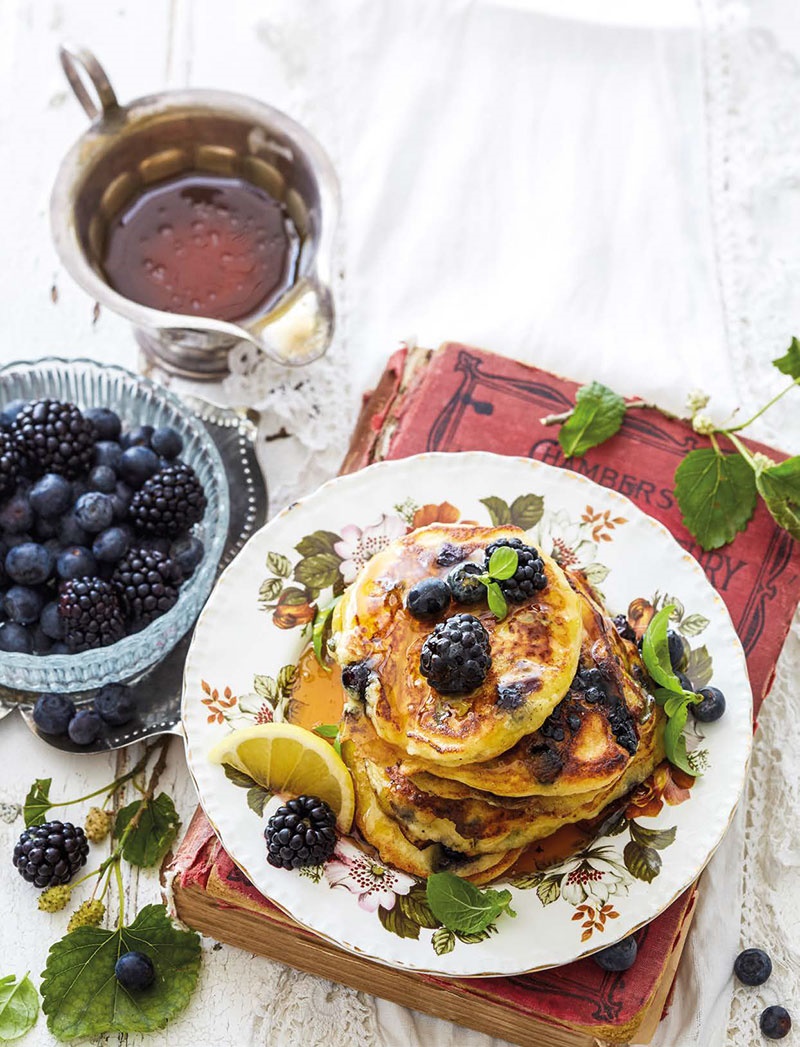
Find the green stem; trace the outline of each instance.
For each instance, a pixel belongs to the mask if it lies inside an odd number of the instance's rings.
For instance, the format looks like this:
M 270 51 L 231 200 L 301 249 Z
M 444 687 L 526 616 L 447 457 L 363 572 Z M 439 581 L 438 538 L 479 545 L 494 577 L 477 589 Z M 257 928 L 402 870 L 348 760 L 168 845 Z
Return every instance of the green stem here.
M 144 769 L 151 754 L 158 747 L 159 741 L 147 746 L 141 758 L 129 772 L 105 786 L 77 799 L 65 801 L 55 801 L 49 802 L 49 809 L 78 804 L 105 793 L 108 799 L 120 787 Z
M 748 420 L 734 427 L 728 429 L 722 430 L 727 436 L 736 433 L 749 426 L 787 393 L 791 389 L 799 383 L 800 379 L 793 381 L 786 387 L 769 401 Z
M 748 449 L 741 439 L 736 435 L 735 431 L 731 430 L 725 433 L 751 468 L 755 469 L 755 464 L 752 456 Z
M 114 865 L 119 897 L 118 929 L 122 929 L 124 925 L 124 890 L 120 865 L 119 860 Z

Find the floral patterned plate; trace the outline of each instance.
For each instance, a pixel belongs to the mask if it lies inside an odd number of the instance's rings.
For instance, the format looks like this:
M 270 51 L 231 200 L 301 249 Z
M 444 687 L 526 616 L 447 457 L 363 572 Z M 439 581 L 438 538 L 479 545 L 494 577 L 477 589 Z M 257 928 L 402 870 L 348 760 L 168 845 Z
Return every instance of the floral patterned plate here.
M 665 909 L 699 874 L 725 833 L 744 784 L 752 736 L 751 697 L 744 655 L 724 604 L 692 557 L 685 553 L 665 529 L 623 497 L 578 475 L 528 460 L 471 452 L 459 454 L 429 454 L 377 465 L 333 481 L 276 517 L 252 538 L 220 579 L 199 620 L 186 664 L 182 712 L 188 759 L 204 808 L 233 859 L 264 894 L 301 923 L 335 944 L 387 964 L 460 977 L 517 973 L 568 962 L 618 940 Z M 720 721 L 689 733 L 694 768 L 705 772 L 695 780 L 663 764 L 602 827 L 602 834 L 560 864 L 511 876 L 515 918 L 505 915 L 481 934 L 459 936 L 441 926 L 426 905 L 424 883 L 378 862 L 351 840 L 341 840 L 328 863 L 296 873 L 268 866 L 263 833 L 269 796 L 246 775 L 209 764 L 206 753 L 230 729 L 285 717 L 297 677 L 296 664 L 309 639 L 313 617 L 352 580 L 361 564 L 395 537 L 426 523 L 456 520 L 519 524 L 531 540 L 564 564 L 579 565 L 604 594 L 613 613 L 626 612 L 641 633 L 657 607 L 674 603 L 674 626 L 687 641 L 687 673 L 697 689 L 712 680 L 727 696 L 727 712 Z

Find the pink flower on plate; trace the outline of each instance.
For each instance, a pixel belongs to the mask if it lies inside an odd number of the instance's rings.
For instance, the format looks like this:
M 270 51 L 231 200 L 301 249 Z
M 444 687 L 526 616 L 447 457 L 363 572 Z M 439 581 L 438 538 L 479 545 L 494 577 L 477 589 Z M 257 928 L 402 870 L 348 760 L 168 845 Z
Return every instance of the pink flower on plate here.
M 379 906 L 389 910 L 394 907 L 397 895 L 406 895 L 415 883 L 414 879 L 387 866 L 372 858 L 345 841 L 339 841 L 333 858 L 324 865 L 325 875 L 332 887 L 342 886 L 358 896 L 358 905 L 367 912 L 376 912 Z
M 376 523 L 362 529 L 353 524 L 347 525 L 341 529 L 341 540 L 334 545 L 335 553 L 342 558 L 340 569 L 344 582 L 348 584 L 353 581 L 361 567 L 374 555 L 383 549 L 393 540 L 406 534 L 408 530 L 406 523 L 398 516 L 382 514 Z

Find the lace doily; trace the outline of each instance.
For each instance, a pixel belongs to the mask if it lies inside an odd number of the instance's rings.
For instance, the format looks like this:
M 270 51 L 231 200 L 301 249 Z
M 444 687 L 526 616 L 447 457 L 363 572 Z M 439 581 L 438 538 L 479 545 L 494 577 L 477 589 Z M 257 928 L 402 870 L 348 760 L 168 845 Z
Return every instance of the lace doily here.
M 712 200 L 720 284 L 729 347 L 743 413 L 749 416 L 787 383 L 769 363 L 785 351 L 800 313 L 800 246 L 795 235 L 800 211 L 800 64 L 780 49 L 770 32 L 753 26 L 757 8 L 727 0 L 700 3 L 706 26 L 705 51 Z M 800 927 L 796 916 L 800 903 L 800 697 L 795 682 L 800 672 L 800 619 L 796 618 L 778 666 L 775 685 L 760 714 L 746 802 L 745 851 L 742 882 L 741 947 L 758 946 L 770 952 L 774 967 L 771 979 L 758 989 L 734 984 L 728 1039 L 733 1044 L 757 1042 L 759 1015 L 764 1008 L 777 1002 L 791 1008 L 800 985 Z M 748 433 L 791 453 L 800 450 L 797 392 L 783 399 L 754 425 Z

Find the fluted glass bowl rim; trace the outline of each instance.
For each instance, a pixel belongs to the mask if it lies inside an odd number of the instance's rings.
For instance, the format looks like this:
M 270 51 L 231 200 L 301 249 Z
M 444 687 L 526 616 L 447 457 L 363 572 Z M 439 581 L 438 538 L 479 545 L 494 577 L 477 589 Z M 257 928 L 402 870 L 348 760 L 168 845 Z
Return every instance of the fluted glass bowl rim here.
M 137 633 L 128 635 L 113 645 L 70 655 L 39 655 L 4 652 L 0 656 L 0 686 L 22 694 L 56 690 L 64 694 L 94 690 L 108 683 L 133 680 L 162 660 L 194 623 L 213 586 L 227 536 L 230 504 L 226 472 L 218 449 L 202 422 L 175 394 L 147 378 L 116 364 L 106 364 L 85 357 L 71 358 L 49 356 L 31 360 L 16 360 L 0 367 L 0 406 L 4 403 L 3 388 L 11 375 L 32 376 L 48 369 L 79 377 L 84 374 L 110 382 L 116 380 L 127 384 L 132 396 L 140 402 L 149 398 L 165 410 L 173 412 L 197 441 L 197 453 L 187 457 L 191 465 L 203 459 L 210 465 L 211 489 L 206 486 L 208 504 L 203 522 L 205 550 L 203 560 L 189 580 L 180 588 L 178 601 L 170 610 Z

